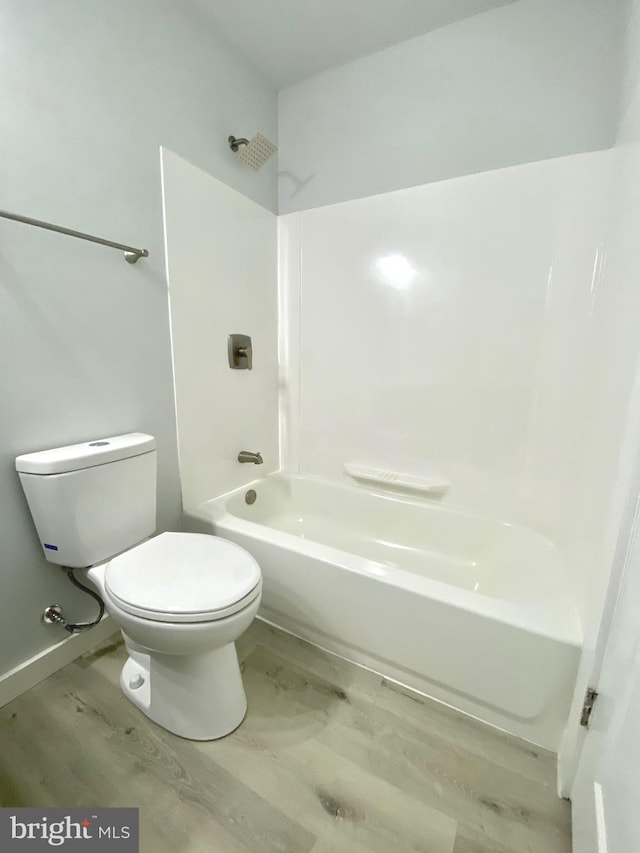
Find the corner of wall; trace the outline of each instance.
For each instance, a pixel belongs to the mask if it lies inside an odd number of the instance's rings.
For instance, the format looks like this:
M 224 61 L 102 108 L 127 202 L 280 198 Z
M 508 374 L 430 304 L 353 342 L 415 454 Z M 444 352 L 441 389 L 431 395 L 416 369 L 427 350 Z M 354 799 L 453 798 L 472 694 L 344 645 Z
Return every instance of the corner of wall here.
M 279 341 L 278 345 L 279 383 L 280 463 L 281 469 L 291 472 L 299 472 L 299 421 L 300 399 L 300 326 L 302 239 L 302 213 L 292 213 L 278 217 L 278 309 Z

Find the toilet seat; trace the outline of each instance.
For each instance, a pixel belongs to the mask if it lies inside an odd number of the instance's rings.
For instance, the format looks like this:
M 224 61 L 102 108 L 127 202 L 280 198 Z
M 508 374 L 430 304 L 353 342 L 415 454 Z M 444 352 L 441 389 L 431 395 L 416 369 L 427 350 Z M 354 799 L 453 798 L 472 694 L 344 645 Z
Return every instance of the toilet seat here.
M 234 543 L 213 535 L 167 532 L 152 538 L 114 558 L 105 566 L 105 590 L 113 603 L 127 613 L 153 621 L 192 623 L 218 620 L 237 612 L 248 606 L 261 593 L 261 573 L 258 565 L 251 555 Z

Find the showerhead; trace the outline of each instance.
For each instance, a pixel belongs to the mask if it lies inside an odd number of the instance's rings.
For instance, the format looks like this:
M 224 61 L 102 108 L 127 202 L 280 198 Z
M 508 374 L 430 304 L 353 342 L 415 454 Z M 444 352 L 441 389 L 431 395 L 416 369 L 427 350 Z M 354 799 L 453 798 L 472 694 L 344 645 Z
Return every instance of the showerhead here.
M 245 138 L 237 138 L 231 135 L 228 139 L 229 146 L 231 150 L 238 153 L 238 157 L 255 170 L 258 170 L 275 151 L 277 151 L 277 147 L 258 131 L 250 141 Z M 241 149 L 240 150 L 240 146 L 245 146 Z

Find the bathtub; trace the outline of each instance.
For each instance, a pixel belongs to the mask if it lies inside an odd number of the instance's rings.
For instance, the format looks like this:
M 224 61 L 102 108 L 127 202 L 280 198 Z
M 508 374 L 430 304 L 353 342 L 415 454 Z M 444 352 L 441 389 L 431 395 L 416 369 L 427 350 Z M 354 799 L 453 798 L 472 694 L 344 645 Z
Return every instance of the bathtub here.
M 538 533 L 523 526 L 437 505 L 425 498 L 388 493 L 307 476 L 276 473 L 185 512 L 185 529 L 218 534 L 245 547 L 259 561 L 264 579 L 261 618 L 412 689 L 541 746 L 556 750 L 567 718 L 581 647 L 580 627 L 559 556 L 553 544 Z M 244 497 L 250 488 L 256 492 L 255 502 L 249 505 Z

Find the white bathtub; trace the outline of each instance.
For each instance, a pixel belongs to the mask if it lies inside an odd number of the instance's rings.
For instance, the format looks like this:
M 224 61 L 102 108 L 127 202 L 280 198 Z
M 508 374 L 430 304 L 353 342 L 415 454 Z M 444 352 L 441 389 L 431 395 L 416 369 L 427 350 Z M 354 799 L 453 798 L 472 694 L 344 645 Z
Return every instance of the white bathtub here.
M 186 512 L 186 529 L 219 534 L 245 547 L 259 561 L 265 581 L 260 615 L 272 623 L 421 692 L 540 745 L 556 750 L 566 721 L 580 653 L 581 632 L 559 557 L 552 543 L 526 527 L 439 506 L 423 498 L 398 496 L 309 477 L 278 473 Z M 256 502 L 248 506 L 244 497 L 249 488 L 257 492 Z

